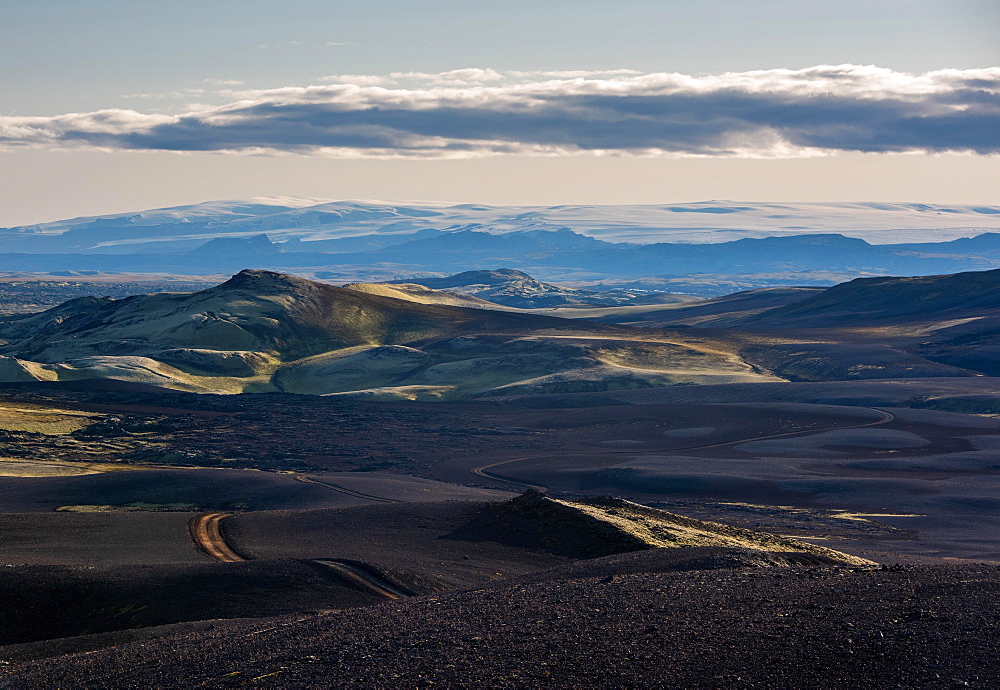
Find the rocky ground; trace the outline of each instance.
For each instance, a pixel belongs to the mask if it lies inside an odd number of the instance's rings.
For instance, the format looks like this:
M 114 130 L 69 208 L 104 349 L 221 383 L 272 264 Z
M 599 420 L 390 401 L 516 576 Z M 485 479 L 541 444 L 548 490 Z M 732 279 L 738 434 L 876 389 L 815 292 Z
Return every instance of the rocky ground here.
M 93 423 L 70 434 L 58 435 L 0 428 L 0 455 L 41 462 L 54 457 L 72 461 L 106 461 L 134 464 L 286 470 L 420 470 L 437 461 L 442 449 L 475 455 L 491 449 L 501 438 L 505 449 L 528 449 L 538 444 L 538 431 L 512 428 L 511 412 L 489 405 L 392 405 L 322 397 L 275 394 L 252 396 L 208 396 L 182 393 L 99 390 L 58 391 L 40 386 L 8 386 L 0 395 L 0 404 L 12 406 L 65 407 L 97 413 Z
M 670 553 L 658 550 L 608 557 L 472 590 L 432 595 L 358 609 L 235 623 L 46 660 L 9 662 L 0 686 L 8 688 L 77 687 L 421 687 L 437 685 L 448 687 L 625 687 L 993 687 L 1000 669 L 1000 571 L 995 566 L 973 565 L 801 568 L 737 568 L 675 570 L 684 564 L 662 562 Z M 693 566 L 711 567 L 710 553 Z M 716 565 L 738 564 L 716 554 Z

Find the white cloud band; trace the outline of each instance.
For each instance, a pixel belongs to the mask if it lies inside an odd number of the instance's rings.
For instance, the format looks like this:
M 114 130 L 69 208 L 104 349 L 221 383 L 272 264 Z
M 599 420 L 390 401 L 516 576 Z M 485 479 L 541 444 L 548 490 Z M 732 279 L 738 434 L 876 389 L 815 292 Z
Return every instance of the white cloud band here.
M 603 154 L 786 157 L 827 154 L 842 151 L 1000 153 L 1000 68 L 907 74 L 869 66 L 841 65 L 695 76 L 672 73 L 639 74 L 625 69 L 600 72 L 509 72 L 472 68 L 438 74 L 340 75 L 321 85 L 227 92 L 235 101 L 220 107 L 203 107 L 176 115 L 149 114 L 128 110 L 107 110 L 50 117 L 0 117 L 0 146 L 89 147 L 140 150 L 321 153 L 349 157 L 421 156 L 446 157 L 524 153 L 540 155 L 587 153 Z

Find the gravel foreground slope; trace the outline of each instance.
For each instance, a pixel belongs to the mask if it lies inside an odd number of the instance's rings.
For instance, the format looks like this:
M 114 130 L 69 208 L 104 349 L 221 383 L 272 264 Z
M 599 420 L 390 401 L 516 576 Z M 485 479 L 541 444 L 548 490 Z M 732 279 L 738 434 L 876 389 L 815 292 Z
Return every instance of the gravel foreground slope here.
M 93 652 L 5 666 L 0 688 L 79 687 L 404 687 L 445 686 L 528 687 L 537 686 L 782 687 L 994 687 L 1000 670 L 1000 567 L 980 565 L 720 569 L 657 572 L 656 556 L 628 554 L 597 560 L 586 571 L 557 569 L 481 589 L 433 595 L 352 610 L 237 623 Z M 641 573 L 643 557 L 653 559 Z

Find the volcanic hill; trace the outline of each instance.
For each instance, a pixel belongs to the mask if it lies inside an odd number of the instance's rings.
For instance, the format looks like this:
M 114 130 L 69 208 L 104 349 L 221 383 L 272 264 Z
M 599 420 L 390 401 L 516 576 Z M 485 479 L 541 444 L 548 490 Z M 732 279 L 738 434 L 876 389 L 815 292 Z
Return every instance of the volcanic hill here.
M 883 277 L 858 279 L 838 285 L 806 299 L 763 312 L 746 320 L 742 328 L 790 331 L 815 328 L 817 332 L 840 333 L 839 338 L 850 344 L 878 341 L 883 349 L 889 347 L 903 356 L 891 356 L 900 365 L 906 357 L 912 360 L 905 366 L 918 366 L 916 358 L 935 363 L 939 371 L 933 375 L 960 376 L 976 375 L 998 376 L 1000 371 L 1000 270 L 922 277 Z M 885 352 L 871 352 L 868 359 L 885 360 Z
M 860 278 L 836 286 L 802 300 L 764 312 L 752 319 L 754 327 L 827 327 L 919 322 L 931 319 L 965 318 L 995 316 L 1000 304 L 1000 269 L 933 276 Z
M 374 289 L 342 288 L 264 270 L 245 270 L 219 286 L 189 294 L 162 293 L 124 298 L 80 298 L 36 315 L 13 317 L 0 323 L 0 369 L 6 381 L 60 381 L 102 378 L 201 392 L 287 392 L 317 394 L 347 393 L 390 398 L 456 398 L 527 386 L 534 392 L 646 387 L 722 376 L 722 380 L 755 380 L 761 377 L 732 354 L 652 337 L 648 331 L 512 311 L 462 307 L 393 297 Z
M 1000 271 L 913 278 L 860 279 L 828 289 L 788 288 L 753 291 L 690 304 L 526 310 L 499 306 L 472 295 L 440 291 L 414 284 L 354 284 L 338 287 L 272 271 L 245 270 L 220 285 L 194 293 L 159 293 L 118 299 L 87 297 L 70 301 L 39 314 L 10 317 L 0 322 L 0 382 L 61 381 L 109 379 L 195 392 L 234 393 L 279 392 L 362 396 L 375 399 L 450 400 L 481 396 L 592 392 L 689 384 L 980 376 L 1000 374 L 997 306 L 1000 293 Z M 445 284 L 491 281 L 503 290 L 538 282 L 511 270 L 453 275 Z

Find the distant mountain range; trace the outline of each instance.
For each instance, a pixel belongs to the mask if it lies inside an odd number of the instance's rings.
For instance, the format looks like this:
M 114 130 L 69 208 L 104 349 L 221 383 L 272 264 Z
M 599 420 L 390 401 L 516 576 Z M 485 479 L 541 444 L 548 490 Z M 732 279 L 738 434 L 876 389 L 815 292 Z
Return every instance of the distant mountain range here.
M 345 281 L 356 280 L 360 270 L 408 283 L 470 269 L 487 270 L 504 265 L 543 277 L 595 282 L 632 281 L 658 277 L 703 276 L 772 276 L 753 281 L 752 286 L 803 284 L 788 275 L 837 274 L 808 280 L 814 284 L 833 284 L 843 277 L 874 275 L 928 275 L 1000 267 L 1000 206 L 949 207 L 914 204 L 738 204 L 719 202 L 662 206 L 611 206 L 510 207 L 418 204 L 404 205 L 288 199 L 261 199 L 236 202 L 214 202 L 183 207 L 0 229 L 0 264 L 8 271 L 48 272 L 74 270 L 216 274 L 248 267 L 285 271 Z
M 945 241 L 1000 230 L 1000 206 L 976 205 L 953 206 L 895 203 L 756 203 L 715 201 L 680 204 L 597 206 L 576 205 L 520 207 L 465 204 L 342 202 L 283 197 L 209 202 L 193 205 L 50 222 L 0 231 L 0 251 L 44 253 L 80 252 L 125 253 L 156 253 L 167 244 L 177 245 L 171 252 L 191 249 L 215 237 L 248 237 L 264 233 L 278 243 L 296 239 L 309 242 L 350 240 L 355 244 L 327 245 L 322 251 L 359 251 L 387 246 L 396 235 L 411 239 L 419 232 L 466 230 L 498 234 L 514 232 L 567 230 L 583 236 L 614 243 L 715 243 L 739 239 L 802 234 L 838 234 L 865 239 L 875 244 Z

